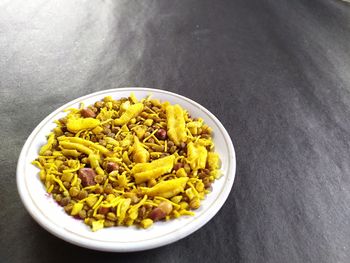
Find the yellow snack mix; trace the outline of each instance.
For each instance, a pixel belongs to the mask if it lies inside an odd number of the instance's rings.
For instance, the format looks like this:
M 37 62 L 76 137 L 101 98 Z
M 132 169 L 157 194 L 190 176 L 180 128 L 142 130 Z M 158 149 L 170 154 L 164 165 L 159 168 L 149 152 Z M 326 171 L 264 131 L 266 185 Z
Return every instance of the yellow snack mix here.
M 160 220 L 171 220 L 183 216 L 192 216 L 195 210 L 200 208 L 204 198 L 210 191 L 211 185 L 220 175 L 220 157 L 215 151 L 211 130 L 201 118 L 194 119 L 178 104 L 172 105 L 168 102 L 148 97 L 139 99 L 132 93 L 129 97 L 115 99 L 109 96 L 88 106 L 67 110 L 67 116 L 55 122 L 57 125 L 48 136 L 46 144 L 41 147 L 33 164 L 39 168 L 38 176 L 49 194 L 62 206 L 67 214 L 81 220 L 95 231 L 106 227 L 135 225 L 146 230 Z

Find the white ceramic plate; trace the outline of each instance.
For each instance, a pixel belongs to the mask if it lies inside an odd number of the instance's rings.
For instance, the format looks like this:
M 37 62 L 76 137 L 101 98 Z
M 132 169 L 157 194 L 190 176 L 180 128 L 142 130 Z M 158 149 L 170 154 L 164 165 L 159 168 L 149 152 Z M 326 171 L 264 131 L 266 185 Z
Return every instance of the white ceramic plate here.
M 218 119 L 201 105 L 185 97 L 167 91 L 144 88 L 121 88 L 101 91 L 78 98 L 64 105 L 45 118 L 33 131 L 25 143 L 19 157 L 17 168 L 17 187 L 23 203 L 33 218 L 44 228 L 58 237 L 71 243 L 84 247 L 97 250 L 120 252 L 137 251 L 149 249 L 169 244 L 187 236 L 197 230 L 210 220 L 219 210 L 226 200 L 232 187 L 235 176 L 236 164 L 235 151 L 229 135 Z M 135 93 L 136 97 L 140 99 L 152 94 L 154 98 L 179 104 L 188 111 L 194 117 L 201 117 L 209 126 L 213 128 L 216 150 L 219 154 L 222 162 L 222 170 L 223 176 L 213 184 L 213 190 L 202 203 L 201 207 L 195 211 L 195 216 L 185 216 L 165 222 L 158 222 L 148 229 L 139 229 L 135 227 L 120 227 L 106 228 L 93 233 L 82 221 L 75 219 L 68 215 L 64 211 L 46 192 L 42 183 L 39 179 L 38 169 L 30 163 L 37 157 L 39 148 L 46 143 L 46 136 L 55 126 L 53 121 L 65 116 L 64 109 L 71 107 L 78 107 L 81 102 L 90 105 L 108 95 L 116 99 L 129 96 L 131 92 Z

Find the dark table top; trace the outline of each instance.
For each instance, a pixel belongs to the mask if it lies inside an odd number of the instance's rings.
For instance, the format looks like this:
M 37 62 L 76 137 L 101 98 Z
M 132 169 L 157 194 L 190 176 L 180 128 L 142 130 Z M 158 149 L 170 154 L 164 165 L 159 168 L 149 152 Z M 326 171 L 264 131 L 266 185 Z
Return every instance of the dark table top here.
M 0 219 L 0 262 L 7 262 L 126 262 L 240 262 L 350 262 L 350 30 L 350 5 L 339 0 L 293 1 L 244 0 L 228 1 L 194 1 L 4 1 L 0 3 L 0 166 Z M 89 250 L 69 244 L 48 233 L 33 220 L 22 205 L 16 190 L 16 163 L 21 149 L 27 137 L 37 124 L 52 111 L 72 99 L 96 91 L 123 86 L 141 86 L 164 89 L 184 95 L 202 104 L 216 115 L 227 129 L 235 145 L 237 157 L 237 173 L 233 189 L 225 205 L 211 221 L 193 234 L 173 244 L 149 251 L 124 254 L 106 253 Z

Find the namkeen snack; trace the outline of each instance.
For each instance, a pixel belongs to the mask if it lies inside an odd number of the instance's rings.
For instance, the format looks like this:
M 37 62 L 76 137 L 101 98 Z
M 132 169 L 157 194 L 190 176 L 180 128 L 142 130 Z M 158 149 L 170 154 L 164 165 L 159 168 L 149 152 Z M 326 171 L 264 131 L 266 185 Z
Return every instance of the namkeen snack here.
M 183 216 L 191 216 L 200 207 L 201 202 L 210 191 L 212 182 L 221 176 L 219 155 L 215 152 L 211 129 L 200 117 L 192 118 L 187 111 L 179 105 L 155 99 L 150 96 L 139 100 L 132 94 L 127 98 L 115 99 L 109 96 L 86 107 L 82 104 L 79 109 L 73 108 L 67 109 L 67 116 L 56 121 L 57 125 L 47 137 L 47 142 L 39 151 L 39 156 L 32 162 L 40 169 L 39 176 L 47 191 L 58 204 L 63 207 L 66 213 L 86 223 L 95 231 L 105 227 L 135 225 L 142 228 L 148 228 L 156 221 L 173 219 Z

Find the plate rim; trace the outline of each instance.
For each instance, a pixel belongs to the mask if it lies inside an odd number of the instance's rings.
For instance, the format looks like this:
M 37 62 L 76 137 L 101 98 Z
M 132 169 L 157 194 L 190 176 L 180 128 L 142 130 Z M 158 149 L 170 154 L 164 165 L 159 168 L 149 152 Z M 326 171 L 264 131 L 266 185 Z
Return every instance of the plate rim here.
M 42 120 L 33 130 L 27 138 L 22 148 L 18 159 L 16 173 L 16 179 L 17 189 L 23 204 L 29 213 L 36 222 L 50 233 L 59 238 L 76 245 L 94 250 L 114 252 L 130 252 L 146 250 L 167 245 L 177 241 L 193 233 L 202 227 L 214 217 L 222 207 L 228 198 L 234 183 L 236 171 L 236 156 L 234 147 L 230 136 L 225 128 L 216 116 L 203 106 L 191 99 L 182 95 L 169 91 L 158 89 L 142 87 L 125 87 L 121 88 L 115 88 L 94 92 L 74 99 L 69 101 L 53 111 Z M 77 103 L 93 97 L 114 92 L 124 92 L 140 91 L 152 93 L 152 92 L 163 93 L 187 101 L 203 111 L 216 123 L 223 134 L 225 142 L 228 142 L 228 149 L 230 156 L 227 157 L 230 163 L 227 172 L 227 184 L 222 188 L 223 192 L 219 193 L 222 197 L 218 205 L 204 213 L 199 223 L 186 228 L 176 235 L 164 238 L 160 237 L 145 243 L 145 241 L 137 242 L 131 242 L 127 245 L 115 242 L 106 242 L 95 240 L 91 241 L 83 237 L 72 236 L 65 228 L 55 229 L 55 224 L 47 220 L 31 199 L 25 185 L 25 176 L 20 174 L 24 172 L 26 153 L 37 132 L 41 130 L 49 120 L 66 108 L 69 105 Z

